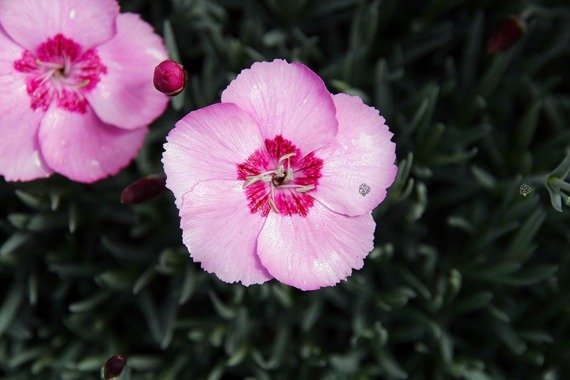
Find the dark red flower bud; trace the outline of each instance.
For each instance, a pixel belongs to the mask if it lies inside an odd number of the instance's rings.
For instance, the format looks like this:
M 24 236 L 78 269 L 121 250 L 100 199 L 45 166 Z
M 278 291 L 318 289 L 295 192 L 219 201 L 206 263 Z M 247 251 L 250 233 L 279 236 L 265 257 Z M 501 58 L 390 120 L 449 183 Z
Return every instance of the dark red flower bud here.
M 125 204 L 138 204 L 153 198 L 157 196 L 165 190 L 166 178 L 164 175 L 152 174 L 143 177 L 132 183 L 123 190 L 121 194 L 121 202 Z
M 104 367 L 103 372 L 103 376 L 105 380 L 108 380 L 118 378 L 124 370 L 126 363 L 126 357 L 121 355 L 116 355 L 108 359 Z
M 518 17 L 512 16 L 496 28 L 492 33 L 487 42 L 487 53 L 492 54 L 510 49 L 521 37 L 526 30 L 526 24 L 524 20 Z
M 157 90 L 167 95 L 172 96 L 178 95 L 185 88 L 187 76 L 187 73 L 183 66 L 176 62 L 169 60 L 167 60 L 160 63 L 154 70 L 154 85 Z

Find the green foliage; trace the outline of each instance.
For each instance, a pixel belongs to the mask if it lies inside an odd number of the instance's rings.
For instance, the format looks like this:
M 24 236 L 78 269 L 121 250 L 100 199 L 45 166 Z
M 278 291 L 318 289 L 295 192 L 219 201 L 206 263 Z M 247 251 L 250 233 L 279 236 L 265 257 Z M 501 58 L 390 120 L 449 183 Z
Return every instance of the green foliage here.
M 562 202 L 569 168 L 564 150 L 570 145 L 568 79 L 569 8 L 562 1 L 324 0 L 124 0 L 123 10 L 141 13 L 165 37 L 172 56 L 180 59 L 190 73 L 187 91 L 172 101 L 172 108 L 155 123 L 135 164 L 118 176 L 92 185 L 78 185 L 60 177 L 28 183 L 0 183 L 0 375 L 5 379 L 98 379 L 101 366 L 117 352 L 128 356 L 128 368 L 122 379 L 216 379 L 227 378 L 272 379 L 565 379 L 569 370 L 570 314 L 570 211 Z M 249 288 L 222 283 L 190 261 L 181 240 L 178 215 L 169 193 L 137 207 L 119 204 L 120 190 L 140 176 L 161 171 L 160 155 L 166 134 L 185 112 L 219 101 L 220 92 L 238 72 L 253 62 L 277 57 L 303 61 L 320 73 L 331 90 L 356 94 L 380 110 L 395 134 L 400 172 L 387 200 L 373 212 L 377 222 L 376 246 L 362 269 L 337 287 L 306 293 L 274 283 Z M 485 42 L 494 26 L 513 13 L 527 17 L 528 29 L 520 42 L 509 51 L 491 56 L 485 54 Z M 533 188 L 526 197 L 518 191 L 524 182 Z

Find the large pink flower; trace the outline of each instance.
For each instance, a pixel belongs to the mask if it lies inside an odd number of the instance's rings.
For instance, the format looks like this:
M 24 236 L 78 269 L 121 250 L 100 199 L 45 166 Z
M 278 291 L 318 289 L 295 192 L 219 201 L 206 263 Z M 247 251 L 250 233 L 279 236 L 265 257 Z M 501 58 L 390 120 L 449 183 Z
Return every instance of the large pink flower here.
M 154 90 L 151 73 L 155 66 L 167 56 L 162 40 L 155 34 L 150 26 L 134 14 L 120 14 L 117 0 L 0 0 L 0 175 L 11 181 L 20 181 L 46 177 L 55 172 L 77 181 L 92 182 L 116 173 L 133 159 L 141 146 L 149 124 L 164 111 L 168 98 Z
M 394 180 L 397 169 L 395 165 L 395 145 L 390 140 L 392 135 L 376 109 L 366 106 L 359 98 L 343 94 L 331 95 L 320 78 L 303 64 L 276 61 L 256 63 L 237 77 L 222 94 L 222 102 L 190 113 L 180 121 L 168 136 L 163 159 L 168 186 L 173 192 L 180 211 L 183 240 L 194 260 L 226 282 L 241 282 L 245 285 L 262 283 L 272 278 L 304 290 L 310 290 L 335 284 L 363 266 L 363 260 L 372 249 L 375 225 L 370 212 L 386 197 L 386 190 Z

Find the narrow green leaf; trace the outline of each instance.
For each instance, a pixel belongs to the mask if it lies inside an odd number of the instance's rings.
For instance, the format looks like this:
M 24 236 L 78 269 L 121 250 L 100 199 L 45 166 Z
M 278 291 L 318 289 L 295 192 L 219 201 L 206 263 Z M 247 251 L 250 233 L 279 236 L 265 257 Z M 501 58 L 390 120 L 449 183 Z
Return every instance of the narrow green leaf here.
M 133 294 L 137 294 L 148 285 L 150 284 L 152 280 L 156 277 L 156 272 L 154 267 L 150 267 L 140 275 L 135 282 L 133 288 Z
M 475 157 L 478 151 L 478 147 L 474 147 L 469 151 L 459 151 L 455 153 L 449 155 L 441 156 L 435 156 L 432 161 L 436 165 L 441 165 L 439 166 L 447 165 L 458 164 L 466 162 Z
M 350 375 L 355 373 L 359 369 L 360 359 L 356 353 L 352 353 L 345 355 L 331 355 L 329 360 L 332 367 L 337 371 L 345 375 Z
M 506 54 L 500 54 L 495 56 L 491 64 L 487 69 L 485 73 L 479 81 L 478 92 L 484 99 L 491 99 L 491 95 L 492 95 L 496 88 L 501 82 L 504 78 L 504 74 L 507 69 L 510 62 L 511 57 L 508 53 Z
M 164 363 L 160 356 L 148 355 L 143 355 L 135 354 L 128 356 L 128 364 L 127 368 L 131 368 L 138 371 L 147 371 L 152 370 L 157 368 Z
M 505 254 L 505 258 L 515 259 L 521 251 L 531 243 L 541 227 L 546 217 L 546 213 L 541 209 L 536 209 L 527 219 L 523 224 L 514 237 Z
M 472 233 L 474 232 L 474 228 L 470 222 L 462 216 L 457 216 L 453 215 L 449 217 L 448 216 L 447 223 L 449 226 L 459 228 L 463 230 L 468 233 Z
M 229 367 L 233 367 L 238 365 L 242 363 L 246 357 L 249 351 L 248 347 L 244 342 L 240 347 L 235 350 L 232 355 L 228 358 L 227 362 L 227 366 Z
M 196 278 L 193 271 L 191 267 L 188 267 L 185 272 L 183 276 L 184 276 L 179 299 L 178 303 L 181 305 L 185 304 L 191 297 L 194 291 L 196 282 Z
M 7 363 L 8 367 L 13 369 L 19 367 L 23 364 L 31 361 L 37 358 L 46 352 L 49 351 L 49 347 L 45 346 L 41 346 L 37 347 L 31 348 L 20 352 L 15 355 L 11 356 Z
M 518 335 L 515 331 L 509 324 L 501 323 L 496 323 L 493 327 L 495 332 L 499 338 L 514 354 L 518 355 L 522 355 L 527 348 L 526 344 Z
M 173 337 L 176 320 L 178 313 L 178 301 L 174 294 L 170 294 L 165 300 L 161 308 L 162 316 L 162 321 L 161 325 L 162 337 L 160 341 L 160 346 L 163 350 L 169 347 Z
M 79 371 L 88 372 L 93 372 L 100 369 L 104 363 L 105 363 L 107 358 L 106 358 L 102 356 L 92 356 L 84 359 L 77 363 L 76 367 Z
M 16 190 L 15 193 L 18 198 L 25 204 L 31 208 L 38 209 L 42 207 L 43 200 L 40 198 L 32 194 L 27 193 L 21 190 Z
M 414 288 L 421 294 L 423 298 L 427 300 L 431 298 L 431 293 L 427 287 L 415 276 L 407 270 L 403 268 L 398 268 L 397 271 L 404 280 Z
M 16 252 L 17 248 L 18 249 L 31 240 L 31 236 L 27 233 L 18 231 L 13 234 L 4 242 L 0 248 L 0 256 L 5 256 Z
M 4 334 L 10 325 L 13 321 L 20 307 L 23 300 L 24 295 L 24 291 L 22 286 L 19 281 L 14 281 L 12 286 L 9 291 L 0 309 L 0 337 Z
M 483 169 L 475 165 L 471 165 L 471 172 L 475 178 L 476 181 L 484 188 L 488 190 L 493 190 L 496 186 L 496 179 L 489 173 Z
M 323 305 L 322 298 L 319 297 L 314 299 L 310 306 L 304 311 L 304 315 L 302 321 L 302 327 L 304 331 L 309 331 L 313 326 L 316 322 L 321 314 Z
M 217 296 L 213 291 L 209 291 L 208 294 L 216 311 L 222 318 L 227 319 L 232 319 L 235 317 L 236 313 L 235 309 L 231 307 L 225 305 Z
M 455 318 L 460 315 L 469 313 L 485 307 L 490 303 L 493 298 L 493 293 L 485 291 L 474 294 L 466 298 L 465 297 L 458 299 L 455 303 L 450 306 L 449 311 L 450 315 Z
M 69 309 L 72 312 L 77 313 L 81 313 L 90 311 L 110 298 L 111 294 L 109 291 L 101 291 L 93 296 L 81 301 L 70 304 Z
M 542 106 L 542 102 L 535 102 L 525 113 L 519 126 L 514 144 L 515 148 L 520 151 L 521 150 L 527 149 L 530 145 L 535 133 L 538 124 L 538 120 Z
M 375 80 L 376 84 L 375 88 L 374 99 L 376 105 L 380 112 L 387 120 L 391 120 L 393 109 L 393 98 L 391 86 L 388 80 L 389 73 L 387 63 L 385 59 L 381 59 L 376 63 L 375 72 Z
M 36 270 L 32 270 L 29 275 L 28 280 L 28 299 L 31 305 L 36 305 L 38 298 L 38 277 L 37 272 Z
M 121 291 L 128 290 L 132 289 L 135 281 L 134 274 L 124 269 L 111 269 L 113 270 L 108 270 L 96 276 L 95 280 L 99 285 L 104 286 L 112 290 Z
M 479 10 L 475 15 L 467 34 L 467 41 L 463 55 L 462 76 L 462 86 L 465 91 L 472 86 L 477 71 L 480 55 L 483 37 L 484 15 L 483 11 Z
M 378 355 L 378 359 L 380 367 L 381 367 L 385 374 L 396 379 L 405 379 L 409 376 L 404 369 L 399 365 L 391 354 L 386 350 L 382 350 Z
M 160 324 L 159 314 L 155 303 L 150 294 L 149 290 L 143 289 L 139 294 L 137 299 L 142 312 L 144 316 L 151 335 L 156 343 L 160 344 L 163 336 L 161 329 Z M 133 365 L 132 357 L 129 357 L 129 365 L 136 369 L 136 366 Z

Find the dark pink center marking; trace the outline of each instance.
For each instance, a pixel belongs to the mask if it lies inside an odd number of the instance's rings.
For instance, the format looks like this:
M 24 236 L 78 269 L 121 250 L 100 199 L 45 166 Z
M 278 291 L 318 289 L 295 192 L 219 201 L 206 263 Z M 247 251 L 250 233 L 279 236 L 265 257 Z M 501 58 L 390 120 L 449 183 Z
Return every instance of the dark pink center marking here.
M 308 193 L 317 187 L 323 165 L 323 161 L 312 153 L 302 157 L 302 152 L 290 141 L 279 135 L 274 138 L 265 140 L 265 146 L 257 150 L 244 162 L 238 165 L 237 170 L 238 179 L 243 180 L 249 208 L 252 213 L 260 212 L 263 216 L 267 216 L 271 210 L 284 215 L 296 215 L 307 216 L 309 209 L 314 205 L 314 200 Z
M 85 113 L 87 109 L 87 101 L 83 94 L 95 88 L 107 70 L 94 49 L 84 51 L 79 44 L 59 33 L 40 45 L 35 52 L 25 51 L 20 59 L 14 62 L 14 67 L 17 71 L 28 74 L 26 83 L 27 91 L 30 96 L 31 102 L 30 106 L 34 110 L 39 108 L 46 111 L 53 101 L 60 108 L 73 112 Z

